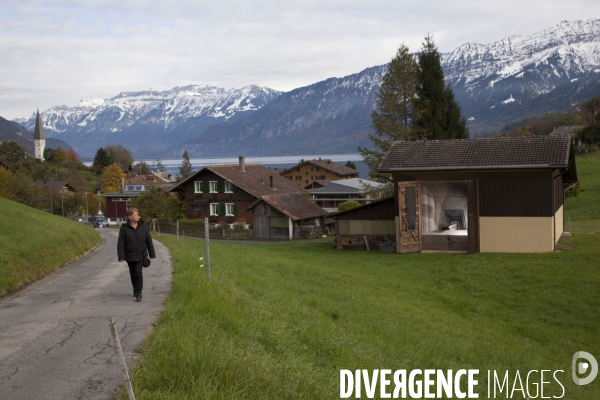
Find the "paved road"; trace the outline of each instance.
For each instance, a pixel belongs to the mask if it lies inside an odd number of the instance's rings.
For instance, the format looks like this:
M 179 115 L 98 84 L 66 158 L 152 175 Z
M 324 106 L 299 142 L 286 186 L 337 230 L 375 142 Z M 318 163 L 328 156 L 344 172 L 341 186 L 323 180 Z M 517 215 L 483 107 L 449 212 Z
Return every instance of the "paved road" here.
M 114 317 L 128 366 L 136 362 L 133 350 L 143 343 L 162 309 L 163 302 L 170 290 L 172 269 L 168 251 L 161 243 L 154 242 L 157 256 L 150 267 L 144 270 L 143 302 L 136 304 L 132 291 L 127 265 L 117 261 L 116 248 L 118 229 L 99 229 L 103 243 L 90 254 L 18 292 L 0 299 L 0 399 L 112 399 L 116 397 L 118 385 L 122 383 L 122 376 L 111 338 L 108 316 Z

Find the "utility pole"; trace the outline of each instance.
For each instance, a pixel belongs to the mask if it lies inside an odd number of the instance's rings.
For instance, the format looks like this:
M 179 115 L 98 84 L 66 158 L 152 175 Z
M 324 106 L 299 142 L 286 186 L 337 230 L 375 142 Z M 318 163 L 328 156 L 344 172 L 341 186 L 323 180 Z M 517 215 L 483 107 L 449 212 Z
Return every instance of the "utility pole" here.
M 49 183 L 50 189 L 50 194 L 51 210 L 51 214 L 53 214 L 53 200 L 52 191 L 53 193 L 52 186 L 52 174 L 50 177 L 50 185 Z M 57 174 L 53 174 L 56 176 L 57 176 Z
M 206 272 L 207 280 L 210 281 L 210 251 L 209 230 L 209 219 L 205 217 L 205 248 L 206 268 Z

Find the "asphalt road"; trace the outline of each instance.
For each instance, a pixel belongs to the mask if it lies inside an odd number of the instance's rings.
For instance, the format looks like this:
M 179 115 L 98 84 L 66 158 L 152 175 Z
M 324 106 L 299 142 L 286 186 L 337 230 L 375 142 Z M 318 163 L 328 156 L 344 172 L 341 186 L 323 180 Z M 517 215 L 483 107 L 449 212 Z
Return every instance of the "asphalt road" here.
M 111 336 L 108 317 L 114 317 L 128 367 L 132 366 L 138 356 L 132 351 L 141 345 L 151 331 L 170 289 L 172 270 L 169 253 L 163 245 L 154 241 L 157 257 L 144 272 L 143 302 L 137 303 L 132 295 L 132 288 L 126 263 L 117 262 L 116 244 L 119 230 L 99 228 L 103 243 L 88 255 L 18 292 L 0 299 L 0 399 L 115 399 L 119 385 L 123 383 L 122 374 Z

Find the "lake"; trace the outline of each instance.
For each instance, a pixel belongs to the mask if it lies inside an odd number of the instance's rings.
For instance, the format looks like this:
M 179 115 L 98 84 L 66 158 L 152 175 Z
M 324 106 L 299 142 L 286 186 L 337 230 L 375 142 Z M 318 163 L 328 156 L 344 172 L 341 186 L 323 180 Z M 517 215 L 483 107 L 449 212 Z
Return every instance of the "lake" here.
M 332 161 L 344 164 L 348 161 L 353 161 L 356 165 L 361 178 L 368 179 L 369 168 L 363 163 L 360 154 L 326 154 L 322 155 L 308 155 L 257 157 L 249 156 L 245 157 L 245 164 L 259 163 L 267 167 L 276 168 L 289 168 L 299 163 L 301 159 L 308 160 L 321 158 L 323 160 L 331 159 Z M 238 157 L 216 157 L 214 158 L 190 158 L 194 171 L 196 171 L 207 165 L 232 164 L 237 164 L 239 161 Z M 166 159 L 159 159 L 166 170 L 175 176 L 179 171 L 179 167 L 182 162 L 182 158 L 170 158 Z M 156 159 L 140 159 L 135 162 L 145 161 L 151 167 L 156 164 Z

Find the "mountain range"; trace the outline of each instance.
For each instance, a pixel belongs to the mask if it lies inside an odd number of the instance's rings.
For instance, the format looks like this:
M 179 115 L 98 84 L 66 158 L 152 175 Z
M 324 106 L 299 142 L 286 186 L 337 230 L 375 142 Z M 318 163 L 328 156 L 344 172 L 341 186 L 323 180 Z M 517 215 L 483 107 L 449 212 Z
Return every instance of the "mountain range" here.
M 229 90 L 208 86 L 184 86 L 165 91 L 126 92 L 107 100 L 97 99 L 84 100 L 76 107 L 56 106 L 41 113 L 47 135 L 68 142 L 79 154 L 92 157 L 98 148 L 110 144 L 119 143 L 132 150 L 136 157 L 180 157 L 185 149 L 193 156 L 214 156 L 337 153 L 355 153 L 357 145 L 367 145 L 376 94 L 386 68 L 384 64 L 341 78 L 333 78 L 284 93 L 255 85 Z M 442 62 L 447 84 L 452 88 L 466 118 L 472 136 L 500 131 L 509 122 L 547 112 L 572 109 L 580 102 L 600 93 L 600 20 L 564 22 L 530 36 L 515 36 L 490 44 L 467 43 L 449 53 L 442 53 Z M 31 131 L 35 124 L 35 115 L 20 123 Z
M 34 151 L 33 132 L 13 121 L 6 120 L 5 118 L 0 117 L 0 142 L 5 141 L 15 141 L 21 145 L 29 154 L 33 155 Z M 62 140 L 53 138 L 47 138 L 46 143 L 47 147 L 55 149 L 59 147 L 64 150 L 68 150 L 70 146 Z

